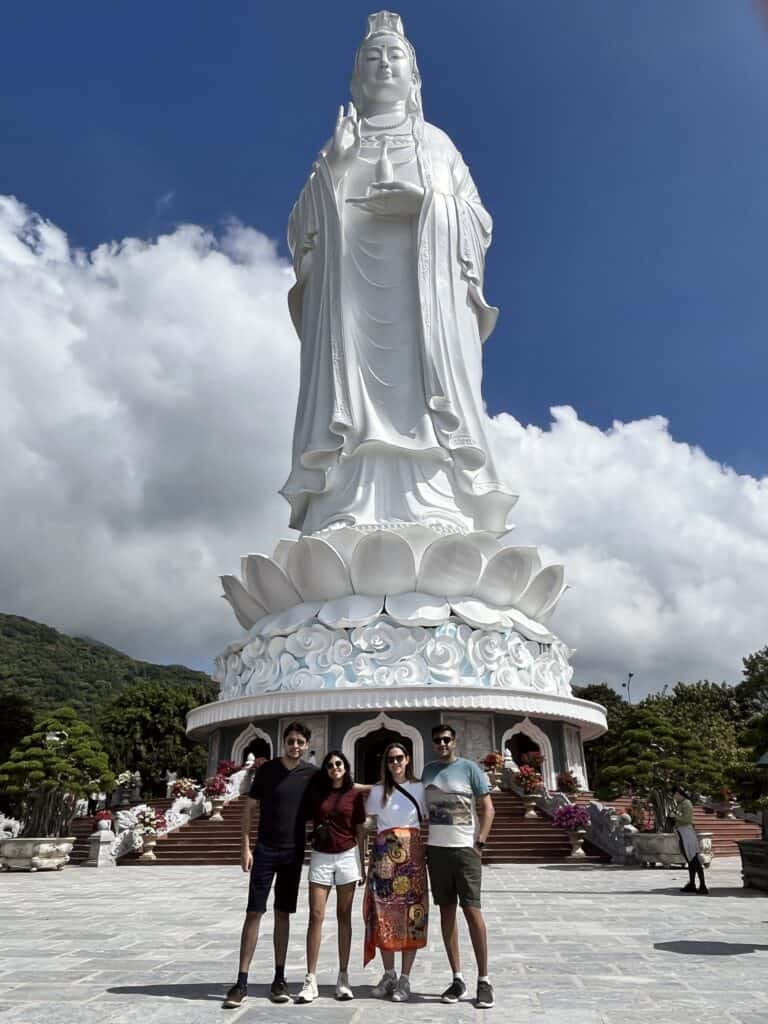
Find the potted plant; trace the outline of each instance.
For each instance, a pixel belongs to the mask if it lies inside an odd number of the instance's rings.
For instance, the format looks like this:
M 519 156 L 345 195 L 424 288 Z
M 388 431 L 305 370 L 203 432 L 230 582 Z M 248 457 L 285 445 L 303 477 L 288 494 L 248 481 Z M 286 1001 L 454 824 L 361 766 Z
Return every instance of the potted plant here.
M 140 862 L 150 862 L 156 860 L 155 848 L 157 843 L 158 833 L 165 828 L 165 815 L 160 811 L 150 807 L 142 807 L 136 813 L 136 823 L 133 830 L 140 835 L 142 842 L 142 852 L 139 858 Z
M 555 809 L 552 820 L 555 827 L 567 829 L 571 846 L 570 858 L 582 858 L 586 856 L 583 848 L 583 844 L 590 821 L 590 817 L 587 808 L 573 804 L 564 804 Z
M 209 821 L 220 822 L 224 820 L 221 812 L 224 804 L 224 798 L 227 791 L 227 780 L 223 775 L 217 774 L 207 780 L 204 792 L 206 797 L 210 798 L 212 803 L 212 811 Z
M 481 761 L 481 766 L 488 776 L 490 785 L 492 789 L 497 790 L 500 788 L 501 775 L 504 763 L 503 753 L 497 751 L 487 754 Z
M 580 790 L 580 785 L 574 773 L 569 770 L 565 770 L 558 773 L 556 777 L 557 787 L 558 791 L 570 795 L 577 794 Z
M 536 753 L 529 753 L 522 756 L 520 767 L 515 776 L 515 781 L 523 790 L 524 818 L 534 818 L 538 817 L 535 807 L 543 787 L 543 780 L 541 769 L 543 762 L 543 755 Z
M 171 784 L 169 794 L 174 800 L 182 797 L 194 800 L 198 790 L 198 784 L 192 778 L 181 778 L 176 780 Z
M 216 775 L 221 775 L 228 778 L 240 769 L 234 760 L 225 759 L 220 761 L 217 768 Z
M 44 716 L 30 734 L 22 739 L 5 763 L 0 766 L 0 787 L 19 798 L 22 808 L 23 826 L 18 837 L 0 839 L 0 858 L 5 869 L 26 870 L 61 869 L 68 860 L 75 838 L 69 833 L 78 802 L 95 788 L 111 788 L 114 780 L 106 755 L 90 726 L 80 720 L 73 709 L 65 707 Z

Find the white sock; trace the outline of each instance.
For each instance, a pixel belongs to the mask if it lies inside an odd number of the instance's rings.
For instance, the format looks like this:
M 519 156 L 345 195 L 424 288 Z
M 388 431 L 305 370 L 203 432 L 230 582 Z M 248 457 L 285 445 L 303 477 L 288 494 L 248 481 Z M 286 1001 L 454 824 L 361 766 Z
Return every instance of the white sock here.
M 490 983 L 490 980 L 488 975 L 484 975 L 486 976 L 478 976 L 478 982 L 485 982 Z
M 460 972 L 454 972 L 454 980 L 457 980 L 463 983 L 464 983 L 464 978 L 462 973 Z

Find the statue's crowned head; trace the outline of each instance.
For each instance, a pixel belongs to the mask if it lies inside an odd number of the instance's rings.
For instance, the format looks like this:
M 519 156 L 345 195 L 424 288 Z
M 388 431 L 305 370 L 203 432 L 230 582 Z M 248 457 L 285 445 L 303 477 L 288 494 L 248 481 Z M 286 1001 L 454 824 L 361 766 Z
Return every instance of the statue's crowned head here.
M 405 103 L 406 112 L 422 118 L 421 81 L 414 48 L 406 37 L 400 16 L 387 10 L 368 15 L 367 33 L 356 53 L 351 84 L 352 99 L 359 113 L 365 117 L 372 105 Z

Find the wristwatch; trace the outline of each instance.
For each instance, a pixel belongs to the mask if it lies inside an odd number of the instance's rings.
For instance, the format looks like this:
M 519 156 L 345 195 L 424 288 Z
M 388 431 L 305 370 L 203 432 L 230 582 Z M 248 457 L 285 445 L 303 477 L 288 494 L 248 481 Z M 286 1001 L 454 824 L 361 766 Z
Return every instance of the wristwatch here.
M 482 850 L 486 845 L 485 841 L 477 840 L 476 839 L 475 845 L 481 848 Z

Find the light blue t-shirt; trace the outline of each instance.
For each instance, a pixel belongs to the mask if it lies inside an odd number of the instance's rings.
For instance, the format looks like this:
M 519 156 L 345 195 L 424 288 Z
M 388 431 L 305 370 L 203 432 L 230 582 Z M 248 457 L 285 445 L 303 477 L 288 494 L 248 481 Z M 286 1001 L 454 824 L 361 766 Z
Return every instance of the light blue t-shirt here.
M 477 830 L 476 799 L 489 793 L 489 786 L 486 775 L 475 762 L 460 757 L 449 763 L 431 762 L 424 769 L 422 778 L 429 815 L 428 845 L 446 847 L 470 847 L 474 845 Z

